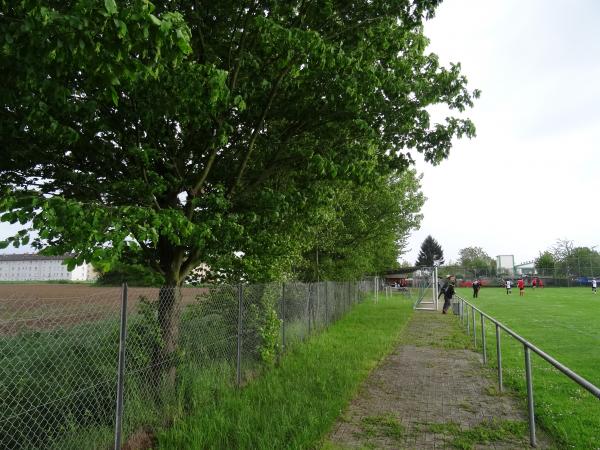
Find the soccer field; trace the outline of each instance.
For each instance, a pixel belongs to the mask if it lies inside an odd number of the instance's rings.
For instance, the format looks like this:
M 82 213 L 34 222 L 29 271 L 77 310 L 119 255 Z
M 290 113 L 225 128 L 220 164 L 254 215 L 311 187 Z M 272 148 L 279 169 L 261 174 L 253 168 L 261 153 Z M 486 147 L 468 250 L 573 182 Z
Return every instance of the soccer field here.
M 594 384 L 600 387 L 600 294 L 593 295 L 590 288 L 564 288 L 526 289 L 524 297 L 520 297 L 518 289 L 512 289 L 512 295 L 507 295 L 504 288 L 482 288 L 478 299 L 472 299 L 472 289 L 457 289 L 458 294 L 501 322 Z M 536 413 L 538 421 L 557 438 L 565 448 L 600 449 L 600 401 L 534 354 L 532 358 Z M 525 394 L 523 346 L 504 334 L 502 338 L 504 376 L 506 385 Z M 490 324 L 487 328 L 488 353 L 491 361 L 495 366 L 495 330 Z M 477 327 L 481 324 L 477 315 Z

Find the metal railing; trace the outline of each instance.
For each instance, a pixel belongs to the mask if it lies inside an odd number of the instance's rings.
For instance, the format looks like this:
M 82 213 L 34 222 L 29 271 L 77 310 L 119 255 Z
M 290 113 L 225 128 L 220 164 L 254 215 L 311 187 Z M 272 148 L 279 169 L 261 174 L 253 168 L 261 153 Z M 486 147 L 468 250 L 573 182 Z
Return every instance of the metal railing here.
M 501 337 L 500 330 L 504 330 L 507 334 L 523 344 L 526 381 L 530 445 L 536 448 L 537 442 L 535 428 L 535 414 L 534 397 L 532 377 L 531 352 L 535 353 L 558 370 L 596 397 L 600 400 L 600 388 L 599 388 L 558 361 L 494 318 L 484 312 L 460 296 L 454 295 L 459 301 L 459 314 L 461 323 L 466 327 L 468 336 L 472 331 L 474 345 L 477 349 L 476 313 L 479 313 L 483 363 L 487 365 L 487 350 L 485 324 L 486 319 L 495 325 L 498 380 L 500 393 L 503 391 Z

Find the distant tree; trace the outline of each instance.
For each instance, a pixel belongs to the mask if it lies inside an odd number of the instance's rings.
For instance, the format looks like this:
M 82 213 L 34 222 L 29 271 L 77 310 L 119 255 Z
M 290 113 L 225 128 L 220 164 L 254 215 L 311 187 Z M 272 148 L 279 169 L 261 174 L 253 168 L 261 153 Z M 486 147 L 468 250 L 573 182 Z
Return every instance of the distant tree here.
M 443 251 L 439 243 L 430 235 L 426 237 L 421 246 L 421 249 L 416 262 L 416 266 L 433 266 L 435 260 L 440 260 L 440 264 L 444 263 Z
M 593 268 L 600 269 L 600 254 L 589 247 L 574 247 L 569 258 L 569 264 L 575 274 L 579 276 L 589 276 L 594 274 Z
M 575 247 L 573 241 L 565 239 L 558 239 L 553 247 L 546 251 L 540 253 L 540 255 L 536 260 L 536 267 L 541 273 L 546 274 L 551 273 L 555 276 L 569 278 L 575 276 L 595 276 L 600 269 L 600 254 L 592 248 L 586 247 Z
M 104 285 L 119 285 L 125 282 L 130 286 L 152 286 L 159 287 L 164 284 L 164 277 L 154 271 L 146 266 L 139 264 L 133 264 L 117 263 L 112 266 L 110 270 L 104 270 L 100 267 L 94 267 L 99 273 L 97 284 Z
M 459 250 L 459 265 L 467 269 L 472 270 L 476 274 L 482 272 L 490 273 L 494 265 L 494 260 L 480 247 L 467 247 Z
M 565 261 L 572 255 L 574 248 L 573 241 L 565 239 L 557 239 L 555 245 L 551 248 L 551 252 L 555 261 Z
M 302 262 L 296 267 L 296 278 L 311 282 L 317 279 L 339 280 L 358 279 L 366 273 L 378 273 L 396 267 L 405 245 L 406 238 L 412 229 L 418 227 L 422 216 L 418 213 L 424 202 L 424 197 L 420 190 L 420 178 L 414 170 L 407 170 L 401 176 L 383 177 L 371 186 L 357 186 L 346 181 L 324 184 L 321 188 L 329 194 L 325 196 L 329 199 L 314 215 L 313 222 L 304 239 L 307 243 Z
M 444 278 L 449 275 L 455 276 L 457 279 L 461 279 L 465 278 L 463 267 L 453 261 L 449 261 L 442 267 L 438 271 L 438 275 L 440 278 Z

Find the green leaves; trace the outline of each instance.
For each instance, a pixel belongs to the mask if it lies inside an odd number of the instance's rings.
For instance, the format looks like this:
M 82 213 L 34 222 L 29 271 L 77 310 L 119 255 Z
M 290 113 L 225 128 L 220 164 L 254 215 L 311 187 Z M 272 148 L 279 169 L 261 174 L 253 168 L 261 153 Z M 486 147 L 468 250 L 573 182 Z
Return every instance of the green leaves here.
M 154 25 L 160 26 L 161 24 L 161 20 L 157 18 L 154 14 L 149 14 L 149 17 L 151 21 Z
M 117 6 L 115 0 L 104 0 L 104 5 L 106 10 L 109 15 L 113 15 L 117 14 Z
M 31 223 L 39 235 L 31 244 L 58 252 L 76 252 L 78 262 L 87 259 L 109 265 L 132 252 L 159 273 L 169 272 L 171 281 L 178 279 L 202 261 L 228 277 L 262 281 L 287 275 L 319 237 L 327 233 L 314 218 L 319 218 L 338 234 L 327 237 L 332 276 L 374 269 L 377 261 L 390 261 L 398 255 L 404 233 L 418 222 L 422 199 L 414 173 L 408 172 L 415 150 L 435 165 L 447 157 L 453 138 L 474 136 L 474 124 L 464 117 L 451 117 L 442 124 L 431 123 L 428 106 L 441 103 L 459 112 L 471 106 L 479 92 L 470 92 L 457 64 L 444 69 L 435 55 L 424 54 L 427 42 L 422 32 L 422 18 L 432 13 L 436 2 L 354 2 L 350 10 L 339 2 L 299 8 L 296 2 L 259 2 L 251 8 L 236 0 L 205 3 L 199 9 L 184 0 L 164 3 L 83 1 L 51 7 L 12 2 L 9 13 L 16 21 L 0 21 L 0 63 L 7 68 L 0 91 L 6 117 L 0 123 L 0 146 L 3 150 L 0 187 L 8 193 L 0 202 L 3 221 Z M 351 246 L 348 241 L 372 231 L 383 244 L 377 249 L 375 238 Z

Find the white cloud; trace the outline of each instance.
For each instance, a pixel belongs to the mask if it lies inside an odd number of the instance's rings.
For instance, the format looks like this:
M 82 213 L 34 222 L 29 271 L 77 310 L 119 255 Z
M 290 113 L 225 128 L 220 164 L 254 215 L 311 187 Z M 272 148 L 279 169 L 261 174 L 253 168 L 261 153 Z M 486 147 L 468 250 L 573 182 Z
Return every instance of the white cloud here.
M 427 23 L 425 33 L 431 40 L 430 51 L 437 53 L 444 63 L 460 61 L 472 87 L 482 89 L 482 97 L 468 115 L 475 121 L 478 137 L 470 141 L 457 141 L 448 160 L 436 168 L 419 163 L 418 168 L 424 172 L 423 188 L 428 200 L 423 210 L 425 217 L 421 228 L 409 239 L 411 250 L 404 258 L 411 262 L 415 261 L 421 242 L 429 234 L 436 238 L 445 250 L 446 258 L 456 260 L 459 249 L 471 245 L 481 246 L 492 256 L 499 254 L 514 254 L 517 261 L 532 259 L 560 238 L 570 238 L 577 245 L 600 245 L 599 221 L 600 197 L 600 162 L 598 158 L 600 123 L 600 61 L 597 57 L 600 53 L 600 3 L 592 1 L 519 1 L 483 2 L 478 0 L 444 1 L 433 20 Z

